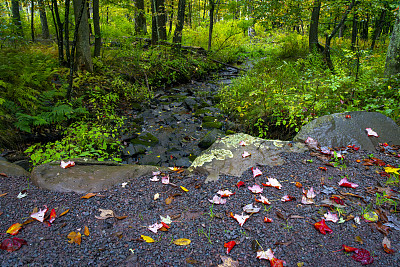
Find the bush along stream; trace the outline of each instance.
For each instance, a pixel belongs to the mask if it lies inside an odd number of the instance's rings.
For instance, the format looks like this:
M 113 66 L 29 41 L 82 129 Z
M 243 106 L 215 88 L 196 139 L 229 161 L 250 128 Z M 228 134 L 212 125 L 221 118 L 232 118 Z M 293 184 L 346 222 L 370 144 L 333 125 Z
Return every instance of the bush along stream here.
M 124 148 L 122 152 L 122 159 L 124 163 L 133 164 L 188 167 L 195 158 L 200 154 L 202 150 L 206 149 L 217 139 L 234 132 L 237 126 L 228 120 L 226 116 L 215 106 L 219 100 L 215 97 L 221 85 L 230 84 L 232 77 L 238 75 L 239 69 L 228 67 L 217 73 L 219 79 L 202 81 L 196 81 L 169 89 L 156 91 L 152 100 L 147 104 L 137 105 L 136 109 L 126 110 L 123 114 L 125 118 L 124 124 L 125 132 L 122 138 Z

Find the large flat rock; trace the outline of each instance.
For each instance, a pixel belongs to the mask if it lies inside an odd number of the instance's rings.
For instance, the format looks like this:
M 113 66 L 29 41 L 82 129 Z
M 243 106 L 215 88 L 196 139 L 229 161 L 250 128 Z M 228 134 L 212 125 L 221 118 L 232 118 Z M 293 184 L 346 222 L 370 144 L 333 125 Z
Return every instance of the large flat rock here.
M 7 175 L 8 176 L 23 176 L 28 177 L 31 175 L 25 169 L 18 165 L 7 161 L 5 160 L 0 160 L 0 173 L 3 173 Z
M 189 169 L 189 171 L 196 172 L 207 175 L 207 178 L 205 182 L 216 181 L 218 180 L 220 175 L 227 175 L 240 177 L 244 171 L 257 165 L 264 165 L 275 166 L 284 164 L 284 160 L 279 155 L 279 153 L 284 152 L 302 153 L 308 150 L 302 143 L 276 140 L 266 140 L 241 133 L 230 135 L 218 140 L 209 148 L 201 153 L 201 155 L 196 158 Z M 243 151 L 250 153 L 251 157 L 242 158 Z M 239 145 L 239 141 L 243 141 L 247 144 L 244 146 Z
M 376 112 L 354 111 L 355 112 L 337 113 L 320 117 L 303 126 L 299 133 L 295 136 L 294 141 L 303 142 L 309 137 L 316 139 L 320 144 L 321 146 L 336 147 L 344 147 L 350 145 L 355 145 L 361 147 L 361 149 L 371 151 L 376 151 L 375 147 L 380 143 L 387 143 L 390 145 L 400 145 L 400 127 L 390 118 L 380 113 Z M 368 137 L 365 128 L 372 128 L 380 137 Z M 350 115 L 352 118 L 346 118 L 346 115 Z
M 31 174 L 31 179 L 38 187 L 52 191 L 63 192 L 74 192 L 79 193 L 96 192 L 104 190 L 116 184 L 128 181 L 130 179 L 135 178 L 139 178 L 145 175 L 150 175 L 152 171 L 156 171 L 160 169 L 160 167 L 153 166 L 133 165 L 117 165 L 112 166 L 93 163 L 81 163 L 77 162 L 75 166 L 63 170 L 58 163 L 47 163 L 34 168 Z

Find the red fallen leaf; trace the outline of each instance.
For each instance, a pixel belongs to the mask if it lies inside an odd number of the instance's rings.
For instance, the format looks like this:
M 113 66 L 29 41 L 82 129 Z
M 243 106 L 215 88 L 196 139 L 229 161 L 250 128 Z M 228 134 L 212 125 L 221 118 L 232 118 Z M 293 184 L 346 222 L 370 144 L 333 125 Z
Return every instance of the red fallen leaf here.
M 229 254 L 229 253 L 236 244 L 236 242 L 234 241 L 229 241 L 229 242 L 224 244 L 224 247 L 227 248 L 227 254 Z
M 345 118 L 347 119 L 351 118 L 351 115 L 346 115 Z
M 164 226 L 162 227 L 166 227 L 164 228 L 168 229 L 170 228 L 170 226 L 163 222 L 160 223 Z
M 282 202 L 287 202 L 291 201 L 296 200 L 296 198 L 290 195 L 284 195 L 281 199 Z
M 53 223 L 56 217 L 56 213 L 54 207 L 51 211 L 49 219 L 50 224 L 51 223 Z
M 325 236 L 326 232 L 332 233 L 334 231 L 330 229 L 326 224 L 324 219 L 322 219 L 322 220 L 314 224 L 314 227 L 318 230 L 323 234 L 324 234 Z
M 348 181 L 347 178 L 348 177 L 345 177 L 339 181 L 339 186 L 345 187 L 354 188 L 358 187 L 359 185 L 356 184 Z
M 22 224 L 18 223 L 16 223 L 14 224 L 8 228 L 9 229 L 5 232 L 8 233 L 10 234 L 13 235 L 19 234 L 18 233 L 22 226 Z
M 61 168 L 65 168 L 63 169 L 68 168 L 74 166 L 75 166 L 75 162 L 71 161 L 66 162 L 62 161 L 61 162 L 60 164 Z
M 327 171 L 327 168 L 325 167 L 320 167 L 318 168 L 324 171 Z
M 384 171 L 382 171 L 378 173 L 380 174 L 379 175 L 382 177 L 390 177 L 390 174 Z
M 22 245 L 27 244 L 27 243 L 25 240 L 18 238 L 15 237 L 10 239 L 10 238 L 3 240 L 0 246 L 0 249 L 6 250 L 10 252 L 18 250 Z
M 374 260 L 371 256 L 369 251 L 361 248 L 354 251 L 356 253 L 351 257 L 355 260 L 359 262 L 361 262 L 362 265 L 372 264 Z
M 332 196 L 331 199 L 338 204 L 343 205 L 345 204 L 343 200 L 341 198 L 334 196 Z
M 255 168 L 251 167 L 251 169 L 253 173 L 253 178 L 257 177 L 258 176 L 262 175 L 261 169 L 260 171 L 258 167 Z
M 239 181 L 236 185 L 239 189 L 240 187 L 245 185 L 246 184 L 242 181 Z
M 282 260 L 276 258 L 272 258 L 270 261 L 271 267 L 283 267 L 286 262 Z
M 343 249 L 341 250 L 345 250 L 347 252 L 353 252 L 357 250 L 357 248 L 352 247 L 344 245 L 342 245 Z
M 389 254 L 394 254 L 395 252 L 395 250 L 388 248 L 388 247 L 385 243 L 383 246 L 385 252 Z
M 274 221 L 270 218 L 264 217 L 263 221 L 267 223 L 273 222 Z

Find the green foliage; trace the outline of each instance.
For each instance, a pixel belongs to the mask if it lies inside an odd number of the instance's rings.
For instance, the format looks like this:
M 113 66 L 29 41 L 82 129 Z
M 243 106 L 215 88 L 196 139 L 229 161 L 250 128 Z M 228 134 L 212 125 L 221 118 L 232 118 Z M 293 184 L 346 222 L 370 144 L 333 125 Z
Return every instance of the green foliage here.
M 95 123 L 90 123 L 82 122 L 72 124 L 64 133 L 65 137 L 58 141 L 54 142 L 50 142 L 44 145 L 40 144 L 34 144 L 24 151 L 30 158 L 33 165 L 34 166 L 53 161 L 63 160 L 82 157 L 97 159 L 99 161 L 109 160 L 120 161 L 119 154 L 121 147 L 121 143 L 118 139 L 118 129 L 123 125 L 122 120 L 118 120 L 113 127 L 106 126 Z

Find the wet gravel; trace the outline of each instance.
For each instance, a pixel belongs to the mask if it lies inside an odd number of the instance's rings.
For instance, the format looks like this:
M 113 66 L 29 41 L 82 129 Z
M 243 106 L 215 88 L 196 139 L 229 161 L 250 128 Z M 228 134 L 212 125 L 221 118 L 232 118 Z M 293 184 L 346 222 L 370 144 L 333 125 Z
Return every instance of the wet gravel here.
M 216 266 L 222 263 L 220 255 L 231 257 L 242 266 L 269 266 L 268 261 L 256 259 L 256 251 L 271 248 L 277 258 L 285 260 L 288 266 L 360 266 L 351 257 L 352 253 L 340 251 L 342 244 L 369 250 L 374 258 L 373 266 L 400 266 L 400 233 L 392 228 L 387 237 L 391 240 L 395 254 L 387 254 L 382 247 L 383 234 L 372 227 L 372 223 L 362 220 L 359 226 L 353 219 L 341 224 L 327 222 L 333 233 L 322 235 L 312 225 L 321 219 L 330 207 L 321 206 L 321 201 L 331 196 L 320 192 L 323 184 L 335 188 L 335 194 L 342 196 L 347 206 L 343 210 L 345 218 L 349 215 L 359 216 L 368 205 L 373 210 L 379 208 L 389 215 L 394 206 L 376 205 L 376 195 L 366 193 L 366 187 L 385 186 L 386 178 L 379 175 L 376 171 L 383 171 L 382 167 L 374 166 L 367 167 L 356 161 L 369 157 L 366 152 L 356 152 L 347 156 L 342 169 L 328 166 L 326 171 L 321 170 L 323 162 L 307 153 L 301 154 L 282 154 L 286 161 L 284 165 L 275 167 L 259 166 L 264 175 L 254 178 L 250 169 L 245 171 L 242 177 L 221 177 L 219 182 L 204 184 L 205 177 L 170 171 L 170 181 L 179 187 L 149 181 L 151 177 L 132 178 L 125 187 L 119 184 L 88 199 L 81 199 L 82 195 L 74 193 L 56 193 L 39 189 L 26 178 L 0 176 L 0 194 L 8 193 L 0 198 L 0 224 L 1 240 L 11 237 L 6 231 L 12 224 L 25 221 L 35 207 L 42 208 L 45 204 L 50 209 L 55 208 L 58 215 L 69 208 L 69 213 L 55 219 L 50 227 L 37 221 L 25 225 L 16 236 L 27 241 L 19 250 L 12 252 L 0 250 L 0 266 L 80 266 L 92 264 L 99 266 Z M 252 215 L 241 227 L 228 213 L 242 214 L 242 206 L 254 202 L 255 195 L 246 187 L 267 182 L 266 176 L 278 179 L 282 185 L 282 190 L 266 186 L 263 193 L 272 203 L 268 207 L 256 202 L 262 208 L 260 212 Z M 160 221 L 160 216 L 170 215 L 173 220 L 168 231 L 155 234 L 147 230 L 148 226 Z M 302 188 L 295 187 L 295 182 L 300 182 L 306 190 L 312 186 L 317 193 L 314 205 L 301 205 Z M 221 189 L 228 189 L 236 193 L 223 205 L 213 205 L 208 201 Z M 345 174 L 351 182 L 361 185 L 357 189 L 338 187 L 338 182 Z M 111 209 L 116 216 L 128 216 L 124 218 L 96 219 L 100 214 L 99 209 Z M 82 244 L 68 243 L 67 235 L 73 231 L 82 232 Z M 400 164 L 400 159 L 375 152 L 375 156 L 396 167 Z M 191 239 L 190 246 L 177 246 L 172 241 L 181 238 Z M 237 243 L 228 256 L 223 244 L 234 239 Z M 293 202 L 281 202 L 281 197 L 287 193 L 297 198 Z M 140 240 L 141 235 L 151 236 L 157 242 L 149 243 Z M 26 188 L 28 195 L 18 200 L 17 195 Z M 263 223 L 264 216 L 272 218 L 273 223 Z M 238 188 L 236 184 L 241 179 L 247 186 Z M 83 235 L 85 225 L 91 231 L 88 236 Z M 363 197 L 362 198 L 345 195 L 346 191 Z M 168 206 L 164 200 L 173 195 L 172 201 Z M 187 188 L 188 192 L 181 191 L 180 186 Z M 160 195 L 159 199 L 153 200 L 156 193 Z M 330 210 L 337 214 L 335 208 Z M 391 185 L 394 190 L 400 189 Z

